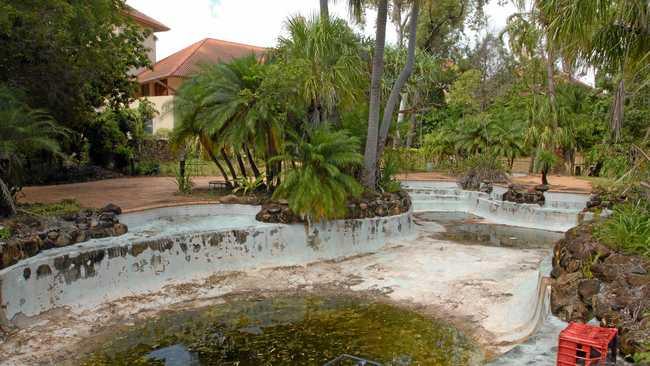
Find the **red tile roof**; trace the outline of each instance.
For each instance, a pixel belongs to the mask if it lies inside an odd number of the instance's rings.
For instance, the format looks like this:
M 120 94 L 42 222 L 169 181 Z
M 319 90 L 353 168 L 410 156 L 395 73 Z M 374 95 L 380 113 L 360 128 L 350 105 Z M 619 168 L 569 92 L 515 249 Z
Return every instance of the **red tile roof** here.
M 266 48 L 214 39 L 206 38 L 159 61 L 150 69 L 144 71 L 138 75 L 138 83 L 144 83 L 173 76 L 178 77 L 189 77 L 201 69 L 201 66 L 223 62 L 253 54 L 259 55 L 265 52 Z
M 130 6 L 126 5 L 125 13 L 129 16 L 135 21 L 146 27 L 151 28 L 155 32 L 163 32 L 168 31 L 171 29 L 158 21 L 139 11 L 135 9 Z

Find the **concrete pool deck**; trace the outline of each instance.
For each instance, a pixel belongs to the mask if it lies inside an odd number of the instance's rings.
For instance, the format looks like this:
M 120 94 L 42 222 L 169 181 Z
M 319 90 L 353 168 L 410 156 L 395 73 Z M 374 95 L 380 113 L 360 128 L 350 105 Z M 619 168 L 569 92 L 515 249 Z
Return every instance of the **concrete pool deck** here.
M 338 292 L 351 292 L 376 296 L 380 300 L 415 309 L 421 313 L 449 321 L 472 336 L 492 355 L 499 354 L 511 348 L 534 331 L 544 316 L 544 293 L 543 271 L 550 254 L 549 249 L 524 250 L 460 244 L 448 241 L 435 239 L 430 235 L 440 227 L 426 225 L 418 227 L 417 236 L 410 240 L 390 240 L 386 246 L 375 251 L 346 258 L 308 263 L 301 265 L 255 269 L 243 271 L 218 271 L 211 275 L 200 279 L 178 283 L 171 282 L 157 291 L 139 295 L 127 296 L 86 308 L 56 308 L 35 317 L 28 318 L 19 316 L 16 320 L 19 325 L 4 343 L 0 343 L 1 365 L 37 365 L 60 364 L 78 344 L 108 325 L 130 323 L 137 319 L 154 316 L 162 311 L 219 303 L 219 297 L 231 294 L 251 294 L 288 291 L 310 291 L 318 293 L 322 289 Z
M 193 195 L 178 195 L 176 185 L 172 177 L 131 177 L 80 183 L 44 186 L 33 186 L 24 188 L 18 202 L 31 203 L 37 202 L 44 203 L 51 203 L 58 202 L 64 199 L 76 199 L 82 206 L 99 208 L 109 203 L 117 204 L 126 212 L 169 206 L 195 203 L 216 202 L 218 197 L 203 194 Z M 551 191 L 564 192 L 571 192 L 587 194 L 591 192 L 591 182 L 577 177 L 560 176 L 550 175 Z M 431 173 L 414 173 L 397 176 L 401 181 L 455 181 L 455 178 L 442 174 L 433 172 Z M 535 175 L 512 178 L 515 183 L 531 186 L 539 184 L 540 178 Z M 207 189 L 208 182 L 221 179 L 218 177 L 195 177 L 193 180 L 197 188 Z

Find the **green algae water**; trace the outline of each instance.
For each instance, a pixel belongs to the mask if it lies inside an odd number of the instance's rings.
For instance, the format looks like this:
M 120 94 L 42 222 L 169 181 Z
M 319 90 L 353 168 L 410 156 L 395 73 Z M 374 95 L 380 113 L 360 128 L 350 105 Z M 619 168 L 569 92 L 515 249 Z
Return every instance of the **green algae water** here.
M 200 366 L 225 365 L 253 366 L 268 365 L 323 365 L 346 353 L 384 365 L 471 365 L 479 354 L 473 342 L 449 325 L 394 306 L 346 297 L 279 297 L 254 301 L 234 301 L 206 308 L 169 314 L 131 327 L 107 342 L 84 361 L 83 366 L 115 365 Z M 332 365 L 357 365 L 343 361 Z

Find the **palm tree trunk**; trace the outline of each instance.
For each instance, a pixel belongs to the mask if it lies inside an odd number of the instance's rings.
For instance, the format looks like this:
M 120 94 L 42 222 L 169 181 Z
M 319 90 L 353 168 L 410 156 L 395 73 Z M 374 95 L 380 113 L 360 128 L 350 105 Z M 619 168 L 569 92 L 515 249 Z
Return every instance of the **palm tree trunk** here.
M 411 114 L 410 119 L 410 123 L 408 133 L 406 139 L 406 147 L 409 148 L 412 146 L 414 138 L 416 134 L 417 122 L 417 113 L 415 112 L 415 108 L 419 102 L 419 91 L 416 89 L 412 98 L 412 102 L 411 104 L 414 110 Z
M 363 184 L 369 189 L 374 190 L 376 185 L 377 153 L 381 96 L 381 80 L 383 75 L 384 63 L 384 54 L 386 31 L 388 7 L 388 0 L 379 0 L 376 28 L 376 43 L 373 57 L 370 94 L 369 109 L 368 130 L 364 158 Z
M 554 66 L 553 66 L 555 58 L 552 47 L 549 44 L 547 47 L 546 68 L 547 84 L 549 96 L 549 100 L 551 107 L 553 128 L 558 129 L 557 111 L 556 92 L 554 76 Z
M 217 167 L 225 181 L 228 186 L 233 187 L 233 185 L 228 176 L 228 175 L 222 165 L 218 160 L 216 156 L 213 151 L 211 146 L 201 138 L 200 141 L 201 144 L 212 161 Z
M 236 158 L 240 171 L 240 172 L 244 178 L 248 178 L 247 171 L 246 173 L 246 168 L 243 161 L 241 154 L 237 151 L 234 153 L 236 154 Z
M 611 116 L 610 125 L 612 138 L 614 143 L 618 142 L 620 138 L 622 125 L 624 114 L 624 105 L 626 96 L 624 78 L 621 76 L 616 89 Z
M 260 177 L 260 172 L 257 166 L 256 165 L 254 158 L 250 150 L 247 145 L 244 145 L 244 150 L 245 152 L 250 166 L 256 179 Z
M 221 173 L 221 175 L 226 182 L 227 185 L 231 187 L 233 186 L 232 183 L 228 177 L 228 175 L 223 167 L 212 150 L 212 147 L 209 146 L 201 141 L 201 144 L 214 164 Z
M 377 157 L 380 158 L 383 152 L 395 109 L 399 100 L 400 92 L 410 77 L 414 68 L 417 33 L 416 35 L 419 9 L 418 1 L 415 1 L 412 6 L 410 19 L 408 51 L 407 62 L 400 74 L 393 87 L 390 94 L 384 111 L 383 120 L 380 128 L 379 139 L 377 147 Z
M 10 217 L 15 215 L 17 212 L 13 198 L 9 189 L 5 182 L 0 177 L 0 216 L 6 215 Z
M 329 19 L 329 9 L 328 4 L 329 0 L 320 0 L 320 18 L 323 19 Z
M 233 181 L 236 182 L 237 180 L 237 175 L 233 165 L 232 164 L 226 152 L 225 148 L 220 148 L 220 152 L 231 174 Z

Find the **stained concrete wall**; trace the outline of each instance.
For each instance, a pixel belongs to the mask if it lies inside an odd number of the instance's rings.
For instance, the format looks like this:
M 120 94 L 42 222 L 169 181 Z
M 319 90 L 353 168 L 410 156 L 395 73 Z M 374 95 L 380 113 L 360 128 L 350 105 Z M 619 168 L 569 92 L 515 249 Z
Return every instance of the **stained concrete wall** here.
M 406 238 L 415 235 L 410 213 L 384 218 L 334 221 L 315 225 L 309 231 L 304 225 L 256 224 L 244 227 L 187 232 L 179 230 L 163 235 L 149 235 L 146 231 L 138 232 L 138 227 L 165 215 L 201 215 L 209 212 L 215 219 L 228 221 L 229 215 L 240 214 L 245 216 L 250 209 L 239 206 L 204 206 L 193 208 L 171 208 L 124 216 L 123 221 L 134 225 L 134 231 L 122 237 L 95 240 L 69 247 L 47 251 L 13 266 L 0 271 L 0 323 L 8 323 L 18 315 L 33 316 L 57 307 L 85 308 L 122 297 L 149 293 L 169 284 L 186 282 L 226 271 L 235 271 L 259 268 L 295 265 L 370 252 L 380 248 L 393 238 Z
M 555 193 L 548 194 L 548 199 L 544 206 L 533 204 L 519 204 L 500 200 L 501 193 L 497 191 L 491 194 L 473 191 L 468 191 L 452 187 L 446 182 L 442 183 L 420 182 L 408 182 L 406 185 L 413 201 L 413 210 L 417 212 L 434 211 L 454 211 L 465 212 L 482 217 L 494 223 L 554 231 L 565 231 L 575 226 L 583 220 L 591 219 L 591 213 L 581 213 L 589 196 L 583 195 Z

